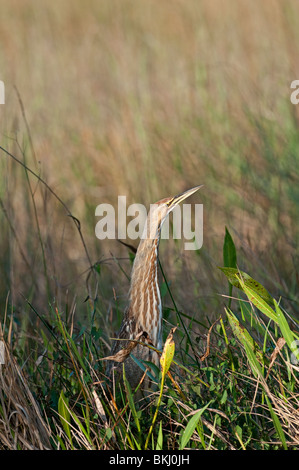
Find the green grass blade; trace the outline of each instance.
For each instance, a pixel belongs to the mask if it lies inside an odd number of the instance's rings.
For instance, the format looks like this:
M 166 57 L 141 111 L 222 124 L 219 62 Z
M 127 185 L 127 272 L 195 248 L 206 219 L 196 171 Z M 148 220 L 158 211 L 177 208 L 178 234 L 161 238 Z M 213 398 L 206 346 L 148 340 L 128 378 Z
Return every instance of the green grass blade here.
M 256 378 L 263 379 L 263 372 L 261 367 L 253 350 L 249 344 L 245 341 L 243 344 L 249 363 L 253 373 Z
M 89 420 L 89 416 L 84 416 L 85 424 L 86 424 L 86 429 L 83 425 L 80 420 L 76 415 L 75 413 L 71 412 L 70 413 L 70 414 L 72 418 L 77 425 L 80 430 L 85 437 L 91 447 L 94 447 L 91 439 L 89 430 L 90 426 Z M 83 414 L 84 415 L 84 411 Z
M 208 406 L 210 405 L 211 401 L 210 402 L 200 409 L 192 416 L 187 425 L 182 435 L 180 444 L 179 449 L 179 450 L 183 450 L 186 446 L 191 438 L 196 428 L 201 417 L 201 416 Z
M 266 394 L 265 396 L 270 412 L 273 422 L 274 426 L 279 437 L 281 441 L 282 445 L 285 450 L 287 450 L 287 445 L 285 435 L 283 431 L 282 427 L 278 418 L 276 414 L 273 409 L 272 404 L 271 406 L 270 400 Z
M 224 266 L 228 268 L 237 268 L 237 260 L 236 249 L 232 238 L 226 226 L 225 228 L 225 235 L 223 249 L 223 258 Z
M 69 410 L 68 401 L 63 392 L 62 390 L 60 396 L 58 403 L 58 411 L 63 428 L 71 444 L 71 445 L 73 449 L 73 446 L 70 428 L 70 414 Z
M 227 315 L 232 329 L 234 334 L 239 340 L 243 346 L 246 352 L 248 360 L 250 364 L 252 370 L 255 376 L 262 378 L 263 374 L 262 369 L 258 360 L 257 357 L 262 361 L 262 355 L 253 339 L 245 328 L 241 326 L 238 320 L 230 310 L 225 309 Z
M 71 352 L 74 356 L 80 365 L 86 375 L 87 374 L 89 377 L 89 374 L 80 354 L 73 339 L 66 329 L 65 325 L 62 322 L 60 317 L 58 313 L 57 314 L 59 320 L 58 324 L 60 331 L 65 338 L 69 343 Z
M 131 388 L 131 387 L 126 377 L 124 363 L 123 366 L 123 379 L 125 387 L 129 405 L 139 434 L 140 434 L 141 430 L 140 424 L 138 416 L 135 405 L 134 398 Z
M 237 267 L 237 260 L 236 249 L 232 238 L 226 226 L 225 228 L 225 234 L 223 248 L 223 262 L 225 267 L 227 268 L 231 268 L 236 269 Z M 231 306 L 232 296 L 232 291 L 233 287 L 232 283 L 228 282 L 229 286 L 229 291 L 228 295 L 229 297 L 229 301 L 228 306 L 230 307 Z
M 162 450 L 163 448 L 163 434 L 162 425 L 162 421 L 160 421 L 159 427 L 158 438 L 157 436 L 156 450 Z

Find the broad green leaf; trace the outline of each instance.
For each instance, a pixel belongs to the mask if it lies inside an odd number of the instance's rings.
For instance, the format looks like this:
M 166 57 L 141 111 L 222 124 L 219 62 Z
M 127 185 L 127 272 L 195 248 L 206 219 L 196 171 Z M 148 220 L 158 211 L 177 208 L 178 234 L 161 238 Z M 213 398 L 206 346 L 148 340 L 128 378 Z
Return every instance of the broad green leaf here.
M 244 286 L 254 291 L 260 297 L 266 302 L 272 305 L 274 304 L 271 296 L 265 288 L 261 284 L 246 273 L 237 269 L 233 268 L 223 267 L 218 267 L 226 276 L 231 284 L 239 289 L 244 291 Z
M 236 249 L 232 238 L 226 226 L 225 228 L 225 235 L 223 249 L 223 258 L 224 266 L 228 268 L 237 268 L 237 260 Z
M 259 310 L 276 323 L 277 323 L 277 314 L 262 297 L 254 290 L 244 284 L 241 278 L 240 279 L 240 283 L 244 292 L 247 296 L 250 302 L 256 306 Z
M 186 446 L 193 434 L 203 413 L 208 406 L 209 406 L 211 402 L 207 403 L 204 407 L 200 409 L 192 416 L 187 425 L 182 435 L 179 450 L 183 450 Z
M 226 403 L 227 399 L 227 390 L 225 389 L 223 394 L 220 400 L 221 405 L 222 404 Z

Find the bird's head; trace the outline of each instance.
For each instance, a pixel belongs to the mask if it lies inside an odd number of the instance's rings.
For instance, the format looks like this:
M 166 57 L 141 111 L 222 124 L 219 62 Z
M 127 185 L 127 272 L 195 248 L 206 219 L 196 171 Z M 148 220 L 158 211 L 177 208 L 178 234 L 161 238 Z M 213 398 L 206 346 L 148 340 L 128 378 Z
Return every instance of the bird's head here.
M 171 211 L 179 204 L 184 200 L 189 197 L 197 191 L 203 186 L 199 185 L 188 190 L 173 197 L 165 198 L 151 205 L 148 215 L 144 235 L 146 232 L 146 236 L 143 238 L 156 238 L 158 234 L 161 229 L 164 222 Z

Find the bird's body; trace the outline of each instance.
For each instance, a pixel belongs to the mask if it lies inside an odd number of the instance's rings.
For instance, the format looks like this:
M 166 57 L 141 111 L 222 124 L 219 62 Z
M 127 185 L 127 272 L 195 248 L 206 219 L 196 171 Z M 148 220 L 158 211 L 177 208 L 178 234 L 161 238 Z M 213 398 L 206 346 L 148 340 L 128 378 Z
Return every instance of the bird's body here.
M 124 348 L 142 332 L 146 332 L 150 343 L 158 350 L 162 350 L 162 307 L 158 279 L 158 251 L 162 225 L 168 215 L 176 205 L 199 189 L 200 185 L 177 196 L 164 199 L 151 206 L 143 233 L 136 254 L 131 275 L 131 281 L 129 295 L 129 305 L 125 312 L 124 318 L 117 338 L 112 345 L 111 356 L 115 356 L 117 352 Z M 132 388 L 136 387 L 140 381 L 144 373 L 131 356 L 125 359 L 125 370 L 126 376 Z M 138 344 L 132 353 L 140 361 L 149 361 L 159 366 L 159 357 L 156 352 L 144 345 Z M 122 370 L 122 364 L 109 360 L 106 373 L 111 378 L 113 370 L 118 377 Z

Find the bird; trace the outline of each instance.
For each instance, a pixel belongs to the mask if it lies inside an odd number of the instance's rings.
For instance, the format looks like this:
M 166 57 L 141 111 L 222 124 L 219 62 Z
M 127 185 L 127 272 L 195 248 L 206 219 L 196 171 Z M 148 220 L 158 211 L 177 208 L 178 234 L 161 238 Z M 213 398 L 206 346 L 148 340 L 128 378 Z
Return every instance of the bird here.
M 150 362 L 159 367 L 159 355 L 154 349 L 161 351 L 162 347 L 162 307 L 160 291 L 158 281 L 158 267 L 159 245 L 163 223 L 176 206 L 200 189 L 202 185 L 194 187 L 175 196 L 162 199 L 150 206 L 145 225 L 135 256 L 131 274 L 129 294 L 129 301 L 118 333 L 111 346 L 111 353 L 107 358 L 106 377 L 113 383 L 123 379 L 123 362 L 125 369 L 125 376 L 133 390 L 137 387 L 144 375 L 144 371 L 137 362 Z M 152 383 L 148 376 L 142 383 L 143 387 L 150 389 Z M 133 358 L 132 353 L 137 360 Z

